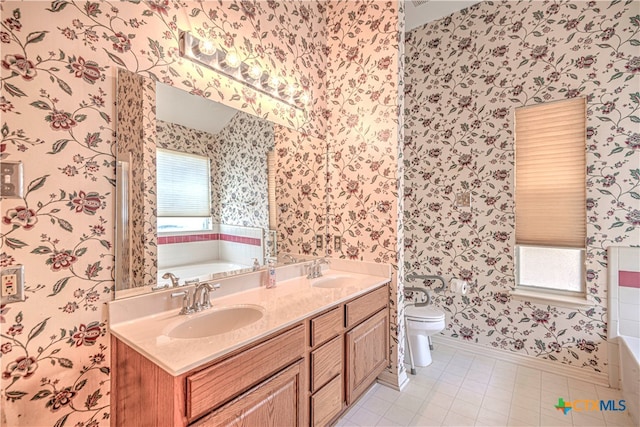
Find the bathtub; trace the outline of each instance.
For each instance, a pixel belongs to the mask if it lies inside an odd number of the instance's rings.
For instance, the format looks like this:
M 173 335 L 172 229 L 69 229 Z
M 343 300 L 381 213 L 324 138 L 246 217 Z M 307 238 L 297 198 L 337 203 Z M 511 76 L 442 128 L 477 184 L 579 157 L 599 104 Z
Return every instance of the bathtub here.
M 619 351 L 620 385 L 621 391 L 634 425 L 640 425 L 640 418 L 638 405 L 640 404 L 640 338 L 628 336 L 618 336 L 619 346 Z
M 251 266 L 223 261 L 211 261 L 213 262 L 189 265 L 184 265 L 163 269 L 158 271 L 158 284 L 170 284 L 170 280 L 161 278 L 167 272 L 173 273 L 182 282 L 192 280 L 205 281 L 214 279 L 223 273 L 240 270 L 251 270 Z
M 608 316 L 609 382 L 611 387 L 620 389 L 626 404 L 634 425 L 640 425 L 640 280 L 640 247 L 618 247 L 610 246 L 608 250 Z

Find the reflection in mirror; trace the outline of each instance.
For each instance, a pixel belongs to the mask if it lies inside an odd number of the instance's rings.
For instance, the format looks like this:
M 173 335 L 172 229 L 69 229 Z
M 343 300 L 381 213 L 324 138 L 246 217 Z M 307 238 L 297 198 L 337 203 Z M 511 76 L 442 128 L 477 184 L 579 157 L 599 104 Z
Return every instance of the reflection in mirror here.
M 275 217 L 275 170 L 274 156 L 274 124 L 262 119 L 211 101 L 121 70 L 119 74 L 118 139 L 118 251 L 119 275 L 115 290 L 170 284 L 168 272 L 180 278 L 180 283 L 192 279 L 207 280 L 227 271 L 248 270 L 264 263 L 265 256 L 275 256 Z M 153 118 L 153 110 L 144 111 L 144 94 L 152 98 L 155 93 L 157 117 Z M 143 111 L 142 117 L 136 117 L 136 108 Z M 128 103 L 122 99 L 127 97 L 134 98 Z M 199 196 L 193 191 L 200 188 Z
M 268 153 L 274 149 L 274 124 L 265 120 L 157 82 L 156 87 L 157 123 L 157 154 L 163 150 L 164 156 L 157 157 L 157 177 L 168 176 L 167 180 L 157 180 L 157 244 L 158 282 L 161 286 L 167 280 L 162 277 L 169 272 L 185 280 L 210 280 L 216 273 L 253 268 L 254 263 L 262 265 L 266 252 L 265 238 L 270 227 L 268 196 Z M 210 194 L 210 203 L 206 202 L 206 195 L 195 197 L 189 195 L 187 191 L 204 183 Z M 197 173 L 195 163 L 205 161 L 205 173 Z M 171 161 L 160 162 L 161 157 L 167 158 L 167 152 Z M 209 214 L 203 217 L 202 209 Z
M 325 190 L 320 184 L 326 177 L 325 146 L 323 141 L 175 88 L 161 84 L 123 69 L 118 69 L 117 87 L 116 280 L 116 298 L 147 292 L 159 284 L 169 284 L 173 273 L 183 281 L 197 278 L 201 280 L 254 269 L 254 259 L 262 266 L 266 256 L 277 256 L 280 263 L 289 263 L 325 255 L 324 250 L 316 247 L 316 237 L 325 233 Z M 170 154 L 191 158 L 200 158 L 209 163 L 209 195 L 208 214 L 187 213 L 187 206 L 196 201 L 193 196 L 180 200 L 175 194 L 163 202 L 163 195 L 169 194 L 158 187 L 157 168 L 168 170 L 180 195 L 192 187 L 184 168 L 177 165 L 183 161 Z M 159 150 L 171 155 L 165 163 L 157 159 Z M 282 252 L 292 252 L 292 258 Z

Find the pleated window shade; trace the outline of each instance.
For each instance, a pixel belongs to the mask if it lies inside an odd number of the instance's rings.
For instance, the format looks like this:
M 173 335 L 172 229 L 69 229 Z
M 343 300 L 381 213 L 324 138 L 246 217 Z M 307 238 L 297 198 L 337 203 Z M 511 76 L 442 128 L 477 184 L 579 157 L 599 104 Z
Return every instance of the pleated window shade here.
M 515 111 L 515 188 L 516 244 L 584 248 L 586 243 L 586 98 L 578 98 L 519 108 Z
M 157 216 L 162 217 L 207 217 L 211 215 L 210 168 L 210 161 L 207 157 L 168 150 L 162 149 L 157 149 L 156 154 L 157 182 Z
M 274 151 L 269 151 L 267 154 L 268 182 L 268 195 L 269 217 L 269 228 L 274 231 L 277 227 L 276 208 L 276 157 Z

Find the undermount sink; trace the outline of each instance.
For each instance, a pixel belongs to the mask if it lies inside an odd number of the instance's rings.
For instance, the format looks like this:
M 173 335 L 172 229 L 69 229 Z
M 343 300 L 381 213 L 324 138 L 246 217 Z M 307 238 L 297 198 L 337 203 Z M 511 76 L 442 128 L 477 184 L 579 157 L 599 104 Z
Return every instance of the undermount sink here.
M 185 320 L 170 328 L 166 333 L 169 337 L 185 339 L 203 338 L 230 332 L 241 328 L 260 320 L 264 314 L 264 309 L 256 305 L 237 305 L 228 307 L 214 308 L 192 316 L 186 317 Z
M 351 285 L 354 283 L 354 278 L 349 276 L 341 275 L 336 276 L 327 276 L 311 280 L 311 286 L 315 287 L 326 288 L 338 288 Z

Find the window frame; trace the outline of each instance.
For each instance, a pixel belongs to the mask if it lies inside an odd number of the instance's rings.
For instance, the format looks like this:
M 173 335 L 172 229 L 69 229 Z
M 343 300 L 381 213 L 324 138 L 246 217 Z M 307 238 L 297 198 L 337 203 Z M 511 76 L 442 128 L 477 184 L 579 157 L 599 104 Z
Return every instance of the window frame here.
M 167 155 L 185 156 L 206 159 L 207 167 L 207 172 L 206 177 L 208 206 L 207 210 L 210 214 L 206 216 L 193 216 L 161 215 L 160 216 L 158 202 L 156 208 L 156 225 L 158 235 L 168 236 L 173 235 L 178 235 L 195 234 L 203 232 L 209 232 L 213 230 L 213 218 L 211 214 L 212 189 L 211 176 L 211 159 L 204 155 L 184 152 L 158 147 L 156 150 L 156 176 L 160 176 L 157 172 L 159 162 L 157 160 L 158 152 L 162 151 Z M 161 221 L 166 221 L 172 218 L 176 219 L 177 228 L 165 231 L 161 231 L 161 227 L 166 226 L 166 224 L 160 225 Z M 201 222 L 203 228 L 196 228 L 186 225 L 180 226 L 181 219 L 187 222 L 196 220 Z M 159 192 L 157 189 L 156 198 Z M 159 189 L 158 182 L 156 184 Z
M 527 243 L 518 243 L 517 238 L 514 247 L 514 275 L 515 287 L 510 293 L 514 298 L 528 301 L 535 300 L 547 303 L 551 302 L 557 305 L 563 305 L 571 307 L 580 307 L 594 304 L 594 299 L 587 292 L 586 275 L 587 271 L 586 264 L 586 233 L 582 247 L 555 245 L 550 241 L 541 244 Z M 579 251 L 580 265 L 580 290 L 572 290 L 564 288 L 529 285 L 521 283 L 521 267 L 523 263 L 521 248 L 525 247 L 558 250 L 566 249 Z M 516 183 L 518 166 L 517 157 L 518 138 L 517 133 L 517 112 L 519 108 L 533 107 L 571 100 L 557 100 L 545 103 L 519 107 L 514 110 L 514 200 L 516 213 L 518 208 Z M 586 169 L 586 155 L 587 101 L 584 97 L 584 136 L 582 140 L 585 148 L 584 173 L 585 184 L 584 188 L 586 201 L 586 182 L 587 178 Z M 583 220 L 586 228 L 587 222 L 587 212 L 585 203 Z M 514 225 L 514 230 L 517 230 L 517 221 Z M 526 122 L 525 127 L 531 125 Z

